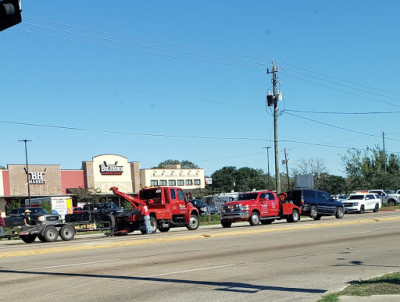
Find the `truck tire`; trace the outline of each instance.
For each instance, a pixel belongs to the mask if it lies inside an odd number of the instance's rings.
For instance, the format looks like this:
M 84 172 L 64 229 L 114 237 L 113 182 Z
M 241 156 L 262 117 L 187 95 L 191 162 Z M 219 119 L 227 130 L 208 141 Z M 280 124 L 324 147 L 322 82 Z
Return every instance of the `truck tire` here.
M 158 230 L 161 232 L 168 232 L 170 229 L 170 224 L 167 222 L 163 221 L 159 221 L 158 224 Z
M 288 215 L 287 222 L 289 223 L 298 222 L 300 217 L 298 210 L 294 209 L 292 212 L 292 213 L 289 217 Z
M 41 242 L 47 242 L 45 238 L 41 235 L 36 236 L 38 237 Z
M 343 218 L 344 214 L 344 208 L 342 207 L 338 207 L 336 211 L 335 217 L 338 219 L 339 219 Z
M 364 205 L 361 205 L 359 213 L 362 214 L 364 214 L 365 210 Z
M 231 227 L 232 223 L 233 222 L 227 221 L 221 221 L 221 224 L 223 228 L 227 228 Z
M 254 226 L 260 224 L 260 217 L 258 213 L 258 212 L 253 211 L 250 216 L 249 221 L 250 225 Z
M 47 226 L 44 231 L 43 236 L 47 242 L 53 242 L 57 240 L 58 238 L 58 233 L 57 229 L 53 226 Z
M 397 203 L 393 200 L 389 200 L 388 203 L 389 206 L 395 206 L 396 204 Z
M 310 209 L 310 217 L 315 220 L 319 220 L 321 218 L 319 217 L 318 219 L 318 212 L 317 207 L 318 206 L 312 205 Z
M 36 235 L 22 235 L 20 236 L 21 240 L 22 240 L 26 243 L 31 243 L 35 241 L 36 237 Z
M 376 212 L 380 211 L 379 210 L 379 204 L 376 204 L 373 211 Z
M 73 239 L 75 235 L 75 230 L 73 226 L 71 225 L 65 225 L 60 229 L 59 234 L 63 241 L 69 241 Z
M 191 215 L 190 220 L 188 224 L 186 226 L 188 230 L 196 230 L 199 226 L 200 222 L 198 216 L 196 215 Z

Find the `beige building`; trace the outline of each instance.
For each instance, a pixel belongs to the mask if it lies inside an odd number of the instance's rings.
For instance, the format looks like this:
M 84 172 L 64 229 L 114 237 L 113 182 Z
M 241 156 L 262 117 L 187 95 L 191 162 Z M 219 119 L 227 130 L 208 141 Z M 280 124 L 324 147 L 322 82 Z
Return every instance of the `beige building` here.
M 204 169 L 182 169 L 179 164 L 175 166 L 170 168 L 160 169 L 141 169 L 140 172 L 141 186 L 173 186 L 180 187 L 185 190 L 192 190 L 196 189 L 205 188 L 205 184 Z
M 119 155 L 111 154 L 104 154 L 92 158 L 92 161 L 88 162 L 83 162 L 83 169 L 85 174 L 86 186 L 88 188 L 93 188 L 99 190 L 99 193 L 110 194 L 110 187 L 117 186 L 120 191 L 127 193 L 134 193 L 139 191 L 140 187 L 140 162 L 128 162 L 127 158 Z

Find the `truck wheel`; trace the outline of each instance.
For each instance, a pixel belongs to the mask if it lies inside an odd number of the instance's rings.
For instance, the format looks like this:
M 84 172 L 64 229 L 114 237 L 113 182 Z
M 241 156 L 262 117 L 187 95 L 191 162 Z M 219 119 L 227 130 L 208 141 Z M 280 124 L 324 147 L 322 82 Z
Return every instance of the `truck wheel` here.
M 343 218 L 344 214 L 344 210 L 343 207 L 338 207 L 336 211 L 335 217 L 338 219 L 339 219 Z
M 362 214 L 364 214 L 365 210 L 364 205 L 361 205 L 359 213 Z
M 19 237 L 22 239 L 20 240 L 22 240 L 26 243 L 31 243 L 35 241 L 36 237 L 36 235 L 23 235 Z
M 157 229 L 161 232 L 168 232 L 170 230 L 170 226 L 166 227 L 160 227 Z
M 391 200 L 389 200 L 388 203 L 389 206 L 395 206 L 396 205 L 395 201 Z
M 249 221 L 250 225 L 254 226 L 259 224 L 260 222 L 260 218 L 258 213 L 254 211 L 253 211 L 250 216 Z
M 186 227 L 187 227 L 188 230 L 196 230 L 199 226 L 200 222 L 198 216 L 196 215 L 191 215 L 190 220 Z
M 46 239 L 41 235 L 36 236 L 38 237 L 41 242 L 46 242 Z
M 376 212 L 380 211 L 379 210 L 379 204 L 376 204 L 373 211 Z
M 221 224 L 223 228 L 227 228 L 231 227 L 232 223 L 233 222 L 227 221 L 221 221 Z
M 319 220 L 318 217 L 318 213 L 317 208 L 314 204 L 312 207 L 311 205 L 310 212 L 310 217 L 315 220 Z
M 60 230 L 59 234 L 63 241 L 69 241 L 73 239 L 75 235 L 75 230 L 73 226 L 69 225 L 64 225 Z
M 295 208 L 292 212 L 292 214 L 287 218 L 287 222 L 291 223 L 293 222 L 297 222 L 299 221 L 299 217 L 300 217 L 299 213 Z
M 57 229 L 53 226 L 48 226 L 44 231 L 43 237 L 44 237 L 47 242 L 52 242 L 56 241 L 58 237 L 58 233 Z

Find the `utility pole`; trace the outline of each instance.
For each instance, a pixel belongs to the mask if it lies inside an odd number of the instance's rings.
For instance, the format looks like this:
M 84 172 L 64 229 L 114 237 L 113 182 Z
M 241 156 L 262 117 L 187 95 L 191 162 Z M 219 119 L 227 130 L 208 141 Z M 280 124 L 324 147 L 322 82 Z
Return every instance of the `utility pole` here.
M 270 172 L 269 157 L 269 149 L 272 147 L 264 147 L 267 151 L 267 166 L 268 172 L 267 185 L 267 189 L 270 190 L 271 190 L 270 185 Z
M 385 145 L 385 134 L 383 131 L 382 135 L 383 141 L 383 152 L 384 168 L 384 180 L 382 182 L 382 188 L 385 189 L 387 170 L 387 165 Z
M 385 142 L 385 134 L 383 131 L 382 135 L 383 139 L 383 149 L 384 165 L 384 171 L 386 174 L 387 168 L 386 157 Z
M 23 139 L 25 140 L 19 140 L 20 142 L 24 142 L 25 146 L 25 152 L 26 162 L 26 166 L 25 170 L 27 179 L 28 193 L 29 203 L 29 207 L 31 207 L 31 198 L 30 189 L 29 172 L 28 159 L 27 146 L 27 142 L 31 142 L 31 140 Z
M 290 189 L 289 175 L 288 166 L 289 160 L 287 158 L 287 153 L 286 148 L 284 148 L 284 152 L 285 158 L 284 162 L 286 166 L 287 180 L 287 186 L 288 186 L 287 190 L 289 191 Z
M 277 83 L 276 74 L 280 69 L 272 61 L 272 71 L 267 70 L 267 74 L 272 74 L 273 94 L 268 94 L 267 96 L 268 106 L 274 106 L 274 144 L 275 162 L 275 166 L 276 188 L 276 192 L 279 193 L 281 192 L 280 174 L 279 169 L 279 162 L 278 139 L 278 110 L 277 101 L 280 100 L 281 96 L 277 89 Z

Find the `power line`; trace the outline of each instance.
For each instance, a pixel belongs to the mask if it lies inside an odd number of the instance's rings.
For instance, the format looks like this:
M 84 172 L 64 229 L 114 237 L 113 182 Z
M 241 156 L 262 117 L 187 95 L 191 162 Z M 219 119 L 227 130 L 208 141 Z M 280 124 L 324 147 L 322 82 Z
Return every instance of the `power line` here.
M 351 132 L 368 136 L 375 137 L 381 137 L 380 135 L 376 135 L 368 133 L 350 129 L 334 125 L 319 121 L 308 118 L 303 117 L 292 113 L 287 112 L 285 113 L 296 117 L 299 118 L 310 121 L 327 126 L 350 132 Z M 398 141 L 400 142 L 400 140 L 394 139 L 386 138 L 387 140 Z
M 283 112 L 293 112 L 304 113 L 321 114 L 325 114 L 344 115 L 368 115 L 387 114 L 399 114 L 400 112 L 400 111 L 394 111 L 378 112 L 380 111 L 372 112 L 344 112 L 324 111 L 314 111 L 298 110 L 284 109 Z
M 287 76 L 298 79 L 298 80 L 306 82 L 323 87 L 332 90 L 343 93 L 359 97 L 359 98 L 368 99 L 375 102 L 380 103 L 384 103 L 386 104 L 395 106 L 400 107 L 400 104 L 397 104 L 381 100 L 378 100 L 374 98 L 362 95 L 347 91 L 342 90 L 326 85 L 319 83 L 314 82 L 298 77 L 288 74 L 287 75 Z

